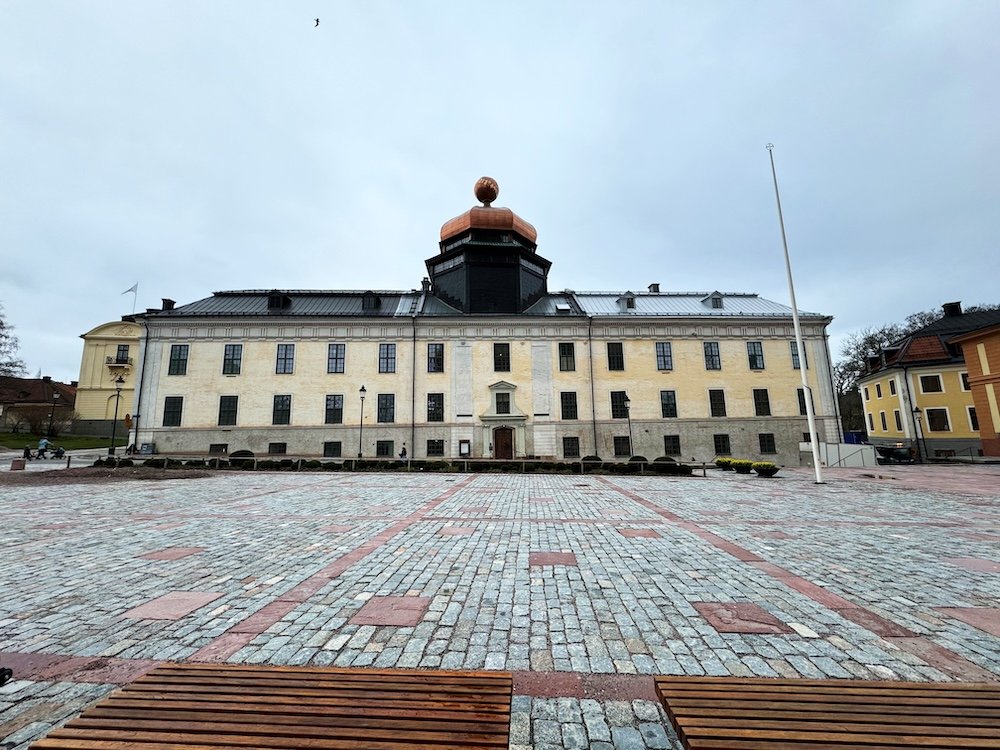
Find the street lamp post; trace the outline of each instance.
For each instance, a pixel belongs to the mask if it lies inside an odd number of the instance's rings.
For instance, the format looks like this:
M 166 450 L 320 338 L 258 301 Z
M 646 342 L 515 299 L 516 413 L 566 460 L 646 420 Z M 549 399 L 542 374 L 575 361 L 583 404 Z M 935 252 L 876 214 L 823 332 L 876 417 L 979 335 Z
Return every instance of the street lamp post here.
M 52 405 L 50 413 L 47 434 L 47 438 L 51 440 L 53 436 L 52 432 L 54 416 L 60 394 L 55 390 L 52 395 Z
M 364 385 L 362 385 L 359 391 L 361 406 L 361 413 L 359 427 L 359 436 L 358 459 L 362 458 L 362 449 L 364 408 L 364 404 L 366 393 L 366 389 Z
M 109 455 L 115 455 L 115 447 L 117 423 L 121 391 L 125 381 L 123 377 L 120 375 L 115 379 L 116 399 L 116 405 L 114 415 L 111 443 L 108 452 Z
M 921 425 L 921 419 L 922 413 L 920 407 L 913 407 L 913 413 L 916 437 L 918 460 L 919 463 L 924 463 L 926 452 L 926 445 L 923 439 L 923 435 Z
M 635 454 L 633 442 L 632 428 L 630 416 L 630 400 L 626 392 L 624 399 L 624 403 L 628 425 L 629 435 L 629 450 L 630 456 Z

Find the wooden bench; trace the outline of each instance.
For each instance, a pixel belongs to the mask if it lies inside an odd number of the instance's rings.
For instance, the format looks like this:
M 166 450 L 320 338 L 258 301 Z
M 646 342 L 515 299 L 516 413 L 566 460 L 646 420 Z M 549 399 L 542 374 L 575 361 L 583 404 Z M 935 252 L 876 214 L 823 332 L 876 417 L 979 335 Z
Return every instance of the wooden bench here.
M 679 737 L 687 750 L 806 750 L 820 748 L 879 750 L 891 748 L 954 749 L 961 748 L 1000 748 L 1000 683 L 925 683 L 878 681 L 741 678 L 656 677 L 656 690 Z
M 223 750 L 227 748 L 307 748 L 314 750 L 369 748 L 376 750 L 441 750 L 445 748 L 508 748 L 512 679 L 510 673 L 189 664 L 162 665 L 119 690 L 30 747 L 39 750 Z

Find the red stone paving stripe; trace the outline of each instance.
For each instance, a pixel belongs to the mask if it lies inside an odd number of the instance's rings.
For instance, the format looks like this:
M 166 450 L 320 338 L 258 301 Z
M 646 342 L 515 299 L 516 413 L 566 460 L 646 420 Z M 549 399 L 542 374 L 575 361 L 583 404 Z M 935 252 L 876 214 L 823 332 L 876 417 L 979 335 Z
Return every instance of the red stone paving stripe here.
M 630 538 L 662 538 L 660 534 L 654 529 L 642 528 L 618 528 L 617 530 L 623 537 Z
M 538 551 L 534 552 L 529 552 L 529 567 L 554 565 L 575 566 L 579 564 L 574 553 L 568 552 L 559 552 Z
M 196 547 L 171 547 L 137 556 L 140 558 L 151 560 L 172 561 L 203 552 L 206 548 Z
M 408 627 L 416 626 L 424 617 L 432 601 L 432 597 L 410 596 L 376 596 L 368 600 L 355 615 L 350 618 L 349 623 L 357 625 L 366 625 Z
M 220 592 L 178 591 L 173 591 L 156 598 L 123 613 L 124 617 L 136 619 L 165 620 L 178 620 L 224 595 Z
M 913 637 L 912 631 L 786 570 L 756 557 L 749 561 L 753 567 L 861 626 L 923 660 L 928 664 L 961 680 L 1000 681 L 1000 676 L 976 665 L 958 654 L 923 637 Z M 699 524 L 687 521 L 667 511 L 661 510 L 652 502 L 616 485 L 605 477 L 598 479 L 617 492 L 665 517 L 676 521 L 676 525 L 695 534 L 730 554 L 743 549 L 701 528 Z M 948 562 L 983 572 L 1000 572 L 1000 563 L 976 558 L 951 558 Z M 925 524 L 917 521 L 917 525 L 959 525 L 955 524 Z M 883 522 L 870 522 L 874 525 L 883 525 Z
M 393 524 L 359 547 L 336 559 L 297 585 L 273 602 L 234 626 L 192 655 L 191 661 L 224 661 L 241 649 L 255 637 L 264 632 L 330 580 L 340 575 L 350 567 L 381 547 L 395 536 L 414 524 L 475 480 L 475 474 L 457 482 L 445 492 L 429 501 L 408 516 Z M 246 640 L 236 636 L 251 636 Z
M 967 569 L 974 572 L 991 573 L 1000 573 L 1000 562 L 992 560 L 972 557 L 963 557 L 959 558 L 945 558 L 944 562 Z
M 936 611 L 947 617 L 957 619 L 973 627 L 996 636 L 1000 638 L 1000 608 L 976 607 L 934 607 Z

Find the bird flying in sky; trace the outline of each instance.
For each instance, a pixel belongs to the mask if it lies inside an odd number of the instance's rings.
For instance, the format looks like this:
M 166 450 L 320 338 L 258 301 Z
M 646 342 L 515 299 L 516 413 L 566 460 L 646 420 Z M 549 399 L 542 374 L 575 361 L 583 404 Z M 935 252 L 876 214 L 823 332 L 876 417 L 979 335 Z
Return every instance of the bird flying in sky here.
M 313 27 L 318 27 L 320 24 L 320 19 L 318 18 L 315 19 L 315 26 Z

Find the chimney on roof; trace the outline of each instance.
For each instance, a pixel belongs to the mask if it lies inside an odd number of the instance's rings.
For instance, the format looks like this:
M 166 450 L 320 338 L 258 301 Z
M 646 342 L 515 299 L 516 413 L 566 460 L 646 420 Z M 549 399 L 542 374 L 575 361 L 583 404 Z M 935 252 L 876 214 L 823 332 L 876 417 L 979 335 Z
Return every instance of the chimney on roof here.
M 175 306 L 175 301 L 171 299 L 166 298 L 162 298 L 162 310 L 165 311 L 173 310 Z
M 962 311 L 961 302 L 950 302 L 942 305 L 942 309 L 945 317 L 953 317 L 963 315 Z
M 421 288 L 423 293 L 426 294 L 430 292 L 431 288 L 431 283 L 428 277 L 424 277 L 421 282 Z
M 651 283 L 648 287 L 649 292 L 652 294 L 659 294 L 660 292 L 659 283 Z
M 76 389 L 79 385 L 79 381 L 75 380 L 71 380 L 73 381 L 70 381 L 70 386 Z
M 51 380 L 51 376 L 43 376 L 42 379 L 45 382 L 50 382 Z

